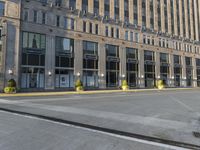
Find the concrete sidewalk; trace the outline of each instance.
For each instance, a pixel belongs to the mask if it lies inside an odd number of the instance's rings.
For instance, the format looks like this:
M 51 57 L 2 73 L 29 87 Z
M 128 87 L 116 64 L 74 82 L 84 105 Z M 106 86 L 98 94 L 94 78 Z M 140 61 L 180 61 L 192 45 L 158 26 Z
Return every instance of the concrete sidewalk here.
M 2 93 L 1 92 L 0 97 L 25 97 L 42 96 L 56 96 L 71 95 L 82 94 L 80 95 L 89 94 L 106 94 L 113 93 L 130 92 L 140 92 L 157 91 L 176 91 L 187 90 L 191 90 L 200 89 L 200 88 L 166 88 L 161 90 L 154 88 L 156 89 L 132 89 L 124 91 L 122 90 L 103 90 L 87 91 L 83 91 L 79 92 L 73 91 L 60 92 L 56 91 L 52 92 L 23 92 L 12 94 L 8 94 Z

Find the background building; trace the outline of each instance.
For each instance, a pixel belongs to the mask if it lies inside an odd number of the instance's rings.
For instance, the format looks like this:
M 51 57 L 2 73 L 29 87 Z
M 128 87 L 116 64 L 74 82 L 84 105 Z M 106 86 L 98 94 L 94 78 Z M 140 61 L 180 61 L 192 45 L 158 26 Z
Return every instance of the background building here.
M 81 79 L 86 89 L 118 88 L 123 79 L 127 79 L 129 85 L 133 88 L 154 88 L 156 80 L 162 79 L 168 87 L 196 87 L 200 85 L 200 0 L 5 0 L 0 0 L 1 52 L 0 66 L 1 68 L 1 90 L 6 84 L 7 80 L 14 78 L 17 82 L 19 88 L 23 90 L 52 90 L 73 89 L 74 83 L 77 79 Z

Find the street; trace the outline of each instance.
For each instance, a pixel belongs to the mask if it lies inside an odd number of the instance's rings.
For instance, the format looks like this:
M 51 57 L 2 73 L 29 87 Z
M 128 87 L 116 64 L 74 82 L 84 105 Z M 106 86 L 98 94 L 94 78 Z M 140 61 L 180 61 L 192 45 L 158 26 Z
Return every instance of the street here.
M 46 150 L 117 150 L 145 150 L 182 149 L 178 147 L 170 146 L 171 144 L 162 143 L 120 135 L 116 133 L 111 133 L 88 127 L 88 128 L 83 127 L 60 122 L 59 119 L 88 125 L 95 127 L 100 127 L 104 129 L 111 129 L 160 139 L 185 143 L 200 146 L 200 138 L 194 136 L 192 132 L 200 132 L 200 93 L 198 89 L 193 90 L 171 91 L 154 91 L 127 93 L 123 92 L 119 93 L 109 94 L 75 95 L 35 97 L 4 97 L 0 98 L 0 107 L 4 109 L 11 110 L 19 113 L 0 111 L 0 150 L 25 150 L 29 149 Z M 58 119 L 57 121 L 38 117 L 39 115 Z

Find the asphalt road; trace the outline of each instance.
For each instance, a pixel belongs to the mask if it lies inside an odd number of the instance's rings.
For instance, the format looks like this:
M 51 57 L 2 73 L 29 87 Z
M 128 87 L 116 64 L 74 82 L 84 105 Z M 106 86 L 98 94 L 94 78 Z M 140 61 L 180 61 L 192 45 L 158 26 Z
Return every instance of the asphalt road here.
M 70 121 L 82 123 L 94 126 L 101 127 L 148 136 L 173 141 L 183 142 L 200 146 L 200 138 L 194 137 L 193 132 L 200 132 L 200 90 L 194 89 L 196 90 L 166 91 L 154 91 L 131 93 L 98 94 L 88 95 L 76 95 L 35 97 L 5 97 L 0 99 L 0 107 L 12 110 L 51 117 L 57 118 Z M 60 125 L 59 123 L 51 122 L 44 120 L 37 120 L 37 118 L 29 118 L 22 116 L 14 116 L 10 114 L 13 117 L 7 117 L 8 114 L 0 113 L 0 129 L 2 133 L 7 128 L 3 129 L 1 124 L 16 125 L 21 129 L 14 128 L 17 130 L 16 134 L 9 134 L 7 141 L 10 137 L 14 141 L 15 137 L 25 137 L 23 141 L 29 140 L 23 144 L 30 147 L 29 143 L 37 147 L 37 142 L 40 147 L 38 150 L 43 149 L 46 145 L 50 146 L 45 148 L 59 150 L 63 148 L 69 150 L 73 149 L 80 150 L 84 149 L 91 150 L 113 150 L 117 149 L 122 150 L 134 149 L 138 150 L 161 149 L 167 149 L 166 147 L 151 144 L 144 142 L 139 142 L 135 140 L 116 137 L 116 136 L 99 133 L 83 129 Z M 6 146 L 1 149 L 3 150 L 8 146 L 8 150 L 14 150 L 9 147 L 13 145 L 18 148 L 21 144 L 17 145 L 18 141 L 13 144 L 5 144 L 5 140 L 3 140 L 3 145 L 1 139 L 0 145 Z M 21 134 L 17 132 L 27 128 L 22 126 L 28 124 L 28 131 Z M 64 133 L 62 134 L 57 134 L 51 138 L 51 136 L 54 132 Z M 32 137 L 33 133 L 33 144 L 31 142 L 28 137 Z M 46 133 L 40 135 L 40 131 Z M 53 143 L 51 140 L 55 140 L 55 146 Z M 77 145 L 74 147 L 69 147 L 72 145 Z M 67 142 L 70 146 L 66 146 Z M 55 147 L 51 147 L 52 143 Z M 23 123 L 24 120 L 27 123 Z
M 0 149 L 3 150 L 163 150 L 170 150 L 178 148 L 176 147 L 171 147 L 166 145 L 149 142 L 135 139 L 131 138 L 118 137 L 113 135 L 106 134 L 90 130 L 87 130 L 83 128 L 79 128 L 68 125 L 42 120 L 37 118 L 18 115 L 4 112 L 0 111 Z

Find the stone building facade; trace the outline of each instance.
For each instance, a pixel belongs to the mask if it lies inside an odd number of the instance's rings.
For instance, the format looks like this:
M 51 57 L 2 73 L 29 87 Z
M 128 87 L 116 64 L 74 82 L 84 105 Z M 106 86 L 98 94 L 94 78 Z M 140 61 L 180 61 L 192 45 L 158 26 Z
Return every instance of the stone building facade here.
M 3 89 L 9 79 L 14 78 L 17 82 L 18 88 L 22 90 L 70 90 L 74 88 L 74 83 L 77 79 L 81 79 L 84 85 L 85 89 L 103 89 L 118 88 L 121 84 L 121 80 L 127 80 L 130 88 L 153 88 L 157 80 L 162 79 L 167 87 L 196 87 L 200 85 L 200 0 L 0 0 L 1 54 L 0 64 L 1 76 L 0 88 Z

